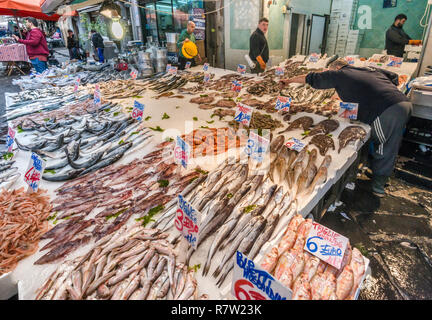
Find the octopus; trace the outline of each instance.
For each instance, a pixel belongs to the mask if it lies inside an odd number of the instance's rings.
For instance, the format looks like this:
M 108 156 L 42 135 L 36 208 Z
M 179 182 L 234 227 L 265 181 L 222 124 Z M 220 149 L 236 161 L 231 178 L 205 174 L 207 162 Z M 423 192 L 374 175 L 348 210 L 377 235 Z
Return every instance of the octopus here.
M 199 96 L 201 97 L 196 97 L 191 99 L 190 101 L 191 103 L 204 104 L 209 104 L 213 102 L 214 101 L 214 97 L 210 96 Z
M 279 134 L 290 131 L 295 129 L 299 129 L 301 126 L 306 132 L 313 124 L 313 120 L 311 117 L 307 116 L 303 116 L 295 120 L 290 124 L 286 130 L 279 132 Z
M 235 116 L 235 110 L 230 110 L 218 109 L 214 111 L 213 115 L 219 116 L 220 120 L 221 119 L 226 116 Z
M 311 141 L 310 144 L 317 146 L 322 156 L 325 156 L 329 148 L 331 148 L 335 151 L 335 145 L 333 139 L 329 136 L 324 134 L 320 134 L 314 136 Z
M 201 104 L 197 107 L 204 110 L 212 109 L 216 107 L 215 105 L 205 104 Z
M 339 148 L 338 152 L 339 154 L 341 150 L 346 147 L 348 143 L 354 141 L 359 140 L 363 140 L 365 139 L 367 134 L 365 129 L 360 126 L 350 126 L 346 128 L 340 133 L 340 134 L 338 138 L 339 140 Z
M 224 108 L 232 108 L 236 107 L 236 102 L 232 100 L 227 100 L 223 99 L 216 102 L 215 107 Z
M 322 121 L 315 126 L 314 126 L 310 132 L 307 136 L 312 136 L 320 134 L 325 134 L 325 135 L 336 130 L 339 126 L 339 122 L 336 120 L 331 119 L 327 119 Z

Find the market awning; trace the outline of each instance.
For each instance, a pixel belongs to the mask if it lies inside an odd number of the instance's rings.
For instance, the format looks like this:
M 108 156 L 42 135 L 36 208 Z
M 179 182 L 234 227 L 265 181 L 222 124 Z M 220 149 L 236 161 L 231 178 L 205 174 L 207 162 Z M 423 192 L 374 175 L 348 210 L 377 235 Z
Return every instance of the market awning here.
M 57 14 L 49 15 L 42 13 L 41 7 L 45 0 L 0 0 L 0 15 L 7 15 L 21 17 L 32 17 L 43 20 L 53 21 L 57 21 L 61 16 Z

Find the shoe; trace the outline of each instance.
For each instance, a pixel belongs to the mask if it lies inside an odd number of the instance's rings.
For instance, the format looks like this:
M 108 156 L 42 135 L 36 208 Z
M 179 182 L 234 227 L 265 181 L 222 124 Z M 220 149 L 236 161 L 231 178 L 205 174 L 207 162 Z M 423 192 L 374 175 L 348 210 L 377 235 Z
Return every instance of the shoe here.
M 382 196 L 383 198 L 386 194 L 385 189 L 384 189 L 389 177 L 385 176 L 374 175 L 372 179 L 372 190 L 373 194 L 381 198 Z

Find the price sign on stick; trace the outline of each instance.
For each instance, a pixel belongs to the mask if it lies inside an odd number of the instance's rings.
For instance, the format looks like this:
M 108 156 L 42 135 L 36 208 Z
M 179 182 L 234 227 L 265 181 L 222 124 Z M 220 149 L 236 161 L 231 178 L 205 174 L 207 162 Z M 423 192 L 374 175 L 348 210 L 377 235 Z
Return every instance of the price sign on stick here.
M 171 66 L 168 71 L 169 74 L 176 75 L 178 70 L 178 69 L 177 67 L 173 67 Z
M 309 57 L 309 62 L 313 62 L 314 63 L 318 62 L 319 58 L 320 60 L 320 55 L 319 55 L 316 53 L 312 53 Z
M 285 144 L 286 147 L 292 150 L 299 152 L 305 147 L 305 144 L 299 140 L 295 138 L 290 138 Z
M 340 269 L 342 262 L 345 250 L 347 246 L 349 240 L 345 237 L 322 225 L 315 222 L 313 222 L 312 227 L 306 239 L 304 250 L 305 250 L 316 256 L 323 261 L 333 266 L 338 269 Z
M 170 72 L 169 71 L 171 67 L 171 64 L 167 64 L 166 68 L 166 72 Z
M 387 66 L 401 68 L 401 66 L 403 62 L 403 58 L 399 57 L 390 56 L 390 60 L 388 64 L 387 65 Z
M 264 156 L 266 153 L 268 149 L 270 143 L 269 139 L 259 135 L 251 130 L 250 132 L 248 141 L 246 146 L 245 147 L 244 152 L 251 158 L 260 163 L 264 160 Z
M 238 103 L 237 105 L 236 112 L 234 120 L 246 126 L 249 126 L 250 124 L 251 119 L 253 111 L 253 108 L 241 103 Z
M 275 71 L 276 76 L 280 77 L 284 76 L 284 69 L 281 67 L 277 67 Z
M 42 158 L 35 153 L 32 153 L 30 159 L 28 167 L 24 175 L 24 180 L 35 193 L 38 189 L 42 176 L 46 163 L 44 162 Z
M 95 86 L 94 97 L 94 101 L 95 105 L 100 106 L 101 104 L 101 94 L 99 85 L 98 84 Z
M 139 102 L 135 100 L 134 105 L 134 107 L 132 113 L 132 118 L 138 120 L 138 121 L 142 121 L 144 108 L 145 108 L 145 105 L 140 103 Z
M 200 226 L 200 212 L 196 210 L 184 199 L 182 195 L 178 195 L 178 204 L 174 224 L 176 228 L 188 242 L 192 248 L 196 249 L 197 245 Z
M 357 120 L 358 112 L 358 103 L 349 103 L 341 102 L 340 105 L 340 109 L 344 110 L 343 111 L 339 116 L 343 118 L 354 120 Z
M 186 61 L 185 68 L 185 69 L 189 69 L 191 67 L 191 63 L 189 60 L 187 63 Z
M 190 157 L 191 149 L 188 143 L 186 143 L 183 139 L 178 136 L 177 135 L 176 142 L 174 152 L 174 158 L 176 163 L 181 164 L 186 170 Z
M 290 97 L 278 96 L 275 107 L 276 110 L 281 111 L 289 111 L 292 100 Z
M 73 92 L 76 93 L 78 90 L 80 83 L 80 77 L 78 77 L 75 82 L 74 88 Z
M 12 151 L 15 138 L 16 133 L 14 129 L 10 127 L 8 127 L 8 136 L 7 134 L 6 144 L 8 148 L 8 152 L 10 152 Z
M 209 70 L 209 63 L 204 63 L 203 67 L 203 71 L 206 72 Z
M 138 75 L 138 71 L 134 68 L 132 68 L 132 70 L 130 74 L 130 75 L 133 80 L 137 80 L 136 79 Z
M 237 71 L 238 72 L 243 75 L 244 74 L 246 73 L 246 65 L 240 64 L 238 64 Z
M 210 80 L 210 74 L 209 73 L 205 73 L 204 76 L 204 82 L 209 82 Z
M 234 80 L 233 82 L 232 80 L 232 85 L 231 87 L 232 91 L 239 92 L 241 91 L 242 87 L 242 81 L 240 81 Z
M 231 290 L 232 295 L 238 300 L 291 300 L 292 295 L 292 291 L 277 280 L 270 274 L 258 266 L 256 266 L 253 260 L 251 260 L 241 252 L 237 251 L 236 255 L 234 258 L 234 263 L 233 280 Z

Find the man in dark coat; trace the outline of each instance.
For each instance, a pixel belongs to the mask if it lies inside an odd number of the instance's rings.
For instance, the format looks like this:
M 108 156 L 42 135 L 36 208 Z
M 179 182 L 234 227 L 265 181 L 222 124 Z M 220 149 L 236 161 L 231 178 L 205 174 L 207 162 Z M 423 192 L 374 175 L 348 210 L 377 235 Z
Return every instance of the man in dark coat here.
M 410 36 L 407 35 L 403 29 L 403 26 L 407 20 L 407 16 L 404 14 L 400 14 L 396 17 L 392 26 L 387 30 L 386 35 L 386 42 L 385 49 L 387 50 L 387 54 L 399 57 L 403 57 L 405 45 L 420 45 L 422 40 L 412 40 Z
M 252 71 L 252 73 L 260 73 L 265 71 L 266 65 L 269 59 L 269 47 L 265 35 L 268 29 L 269 21 L 267 18 L 260 18 L 258 28 L 253 32 L 250 38 L 250 47 L 249 56 L 254 63 L 255 61 L 256 67 Z

